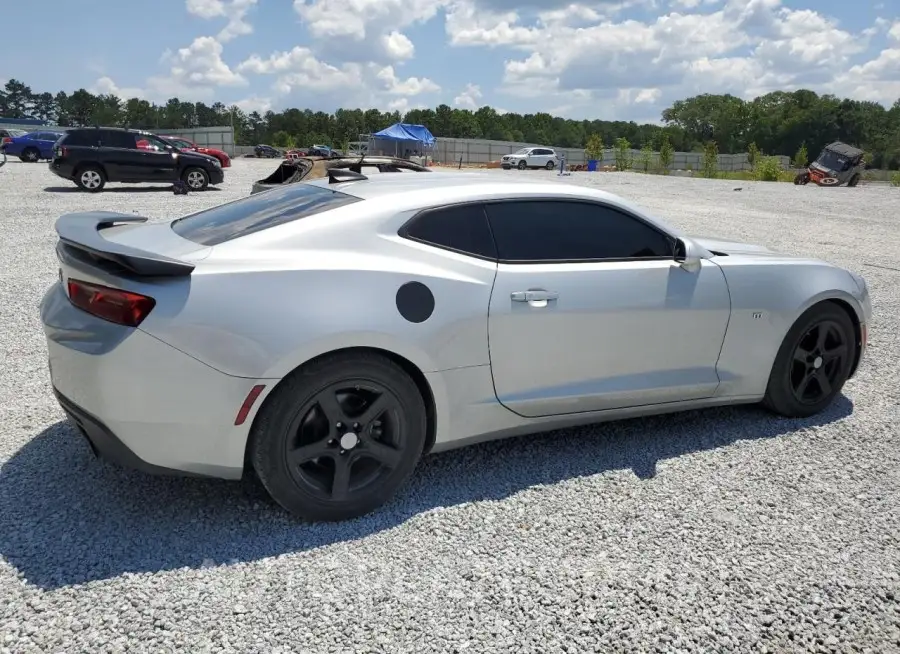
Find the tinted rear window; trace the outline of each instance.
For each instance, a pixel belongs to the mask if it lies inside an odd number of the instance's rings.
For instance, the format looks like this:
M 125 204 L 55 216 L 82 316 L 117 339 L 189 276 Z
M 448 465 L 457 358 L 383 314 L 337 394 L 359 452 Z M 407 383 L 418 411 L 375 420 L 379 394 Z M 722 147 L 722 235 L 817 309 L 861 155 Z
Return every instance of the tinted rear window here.
M 359 198 L 318 186 L 300 183 L 255 194 L 246 198 L 181 218 L 172 223 L 172 228 L 179 236 L 203 245 L 212 246 L 240 237 L 360 201 Z
M 64 144 L 68 146 L 97 146 L 99 141 L 99 130 L 73 130 L 66 133 Z

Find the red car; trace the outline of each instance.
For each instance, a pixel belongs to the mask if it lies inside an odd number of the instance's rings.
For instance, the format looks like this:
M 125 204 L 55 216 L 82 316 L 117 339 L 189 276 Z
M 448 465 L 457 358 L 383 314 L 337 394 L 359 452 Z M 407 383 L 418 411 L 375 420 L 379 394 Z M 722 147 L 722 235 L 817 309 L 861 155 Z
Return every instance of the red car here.
M 223 168 L 231 167 L 231 159 L 227 153 L 218 149 L 198 145 L 193 142 L 182 137 L 160 135 L 161 138 L 182 150 L 189 150 L 215 157 L 219 160 Z M 138 147 L 141 147 L 141 143 L 138 141 Z

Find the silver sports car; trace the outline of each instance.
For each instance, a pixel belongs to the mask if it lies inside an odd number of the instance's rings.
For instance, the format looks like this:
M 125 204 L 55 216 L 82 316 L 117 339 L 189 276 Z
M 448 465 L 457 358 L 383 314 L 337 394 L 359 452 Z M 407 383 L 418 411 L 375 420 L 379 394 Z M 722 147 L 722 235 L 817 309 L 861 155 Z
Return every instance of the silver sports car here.
M 135 469 L 236 479 L 254 472 L 277 502 L 300 517 L 316 520 L 345 519 L 372 511 L 396 493 L 423 455 L 483 440 L 619 418 L 757 401 L 786 417 L 810 416 L 826 407 L 855 372 L 864 353 L 872 304 L 863 278 L 823 261 L 779 254 L 764 247 L 685 236 L 619 196 L 575 185 L 459 173 L 365 176 L 349 171 L 333 171 L 328 178 L 279 188 L 170 221 L 155 224 L 135 215 L 97 212 L 64 215 L 56 222 L 60 275 L 41 303 L 52 383 L 60 404 L 97 454 Z

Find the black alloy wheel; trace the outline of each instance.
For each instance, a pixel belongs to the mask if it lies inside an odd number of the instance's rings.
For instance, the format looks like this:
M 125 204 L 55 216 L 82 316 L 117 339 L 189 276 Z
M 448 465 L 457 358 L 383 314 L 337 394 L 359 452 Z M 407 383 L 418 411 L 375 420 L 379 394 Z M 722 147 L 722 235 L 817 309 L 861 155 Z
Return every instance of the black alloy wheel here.
M 772 369 L 763 404 L 775 412 L 790 417 L 808 417 L 825 409 L 841 391 L 854 365 L 858 345 L 852 321 L 845 311 L 835 303 L 826 301 L 813 306 L 802 315 L 790 329 L 781 346 Z
M 794 350 L 790 375 L 791 389 L 796 400 L 805 405 L 814 405 L 831 395 L 833 386 L 838 382 L 840 374 L 845 367 L 843 363 L 851 351 L 840 324 L 830 320 L 824 320 L 814 324 L 800 339 Z
M 297 413 L 289 428 L 290 436 L 286 441 L 285 455 L 293 480 L 311 493 L 326 501 L 345 501 L 353 494 L 363 493 L 382 482 L 387 475 L 398 466 L 402 458 L 403 434 L 398 400 L 384 385 L 361 379 L 328 385 L 306 403 Z
M 367 353 L 348 353 L 325 357 L 301 368 L 281 382 L 266 401 L 253 425 L 251 436 L 251 453 L 254 469 L 271 496 L 286 509 L 301 518 L 325 521 L 349 519 L 369 513 L 387 502 L 412 473 L 424 449 L 427 425 L 424 401 L 414 381 L 394 362 L 379 355 Z

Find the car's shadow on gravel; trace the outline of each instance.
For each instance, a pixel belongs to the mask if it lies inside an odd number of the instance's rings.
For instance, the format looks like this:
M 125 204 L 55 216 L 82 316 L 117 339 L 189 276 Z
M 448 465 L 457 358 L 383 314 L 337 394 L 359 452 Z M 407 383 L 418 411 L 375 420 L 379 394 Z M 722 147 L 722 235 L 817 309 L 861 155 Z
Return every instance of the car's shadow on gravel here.
M 93 459 L 85 442 L 66 422 L 59 422 L 36 436 L 0 468 L 0 555 L 30 583 L 46 589 L 115 577 L 125 573 L 142 573 L 253 560 L 359 538 L 393 527 L 425 511 L 466 503 L 501 499 L 533 486 L 629 468 L 642 480 L 654 476 L 657 462 L 696 452 L 727 446 L 738 441 L 772 438 L 804 428 L 834 422 L 852 413 L 852 401 L 841 395 L 826 412 L 805 420 L 778 419 L 755 407 L 722 408 L 609 423 L 590 429 L 567 430 L 499 441 L 426 457 L 403 492 L 385 508 L 363 518 L 343 523 L 313 524 L 296 521 L 266 498 L 255 484 L 152 476 L 124 470 Z
M 171 184 L 164 186 L 129 186 L 107 187 L 101 193 L 134 193 L 173 192 L 173 186 Z M 50 186 L 43 188 L 44 192 L 57 193 L 86 193 L 76 186 Z M 222 189 L 213 186 L 209 186 L 203 191 L 196 192 L 220 192 Z

